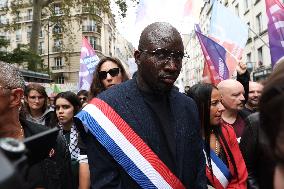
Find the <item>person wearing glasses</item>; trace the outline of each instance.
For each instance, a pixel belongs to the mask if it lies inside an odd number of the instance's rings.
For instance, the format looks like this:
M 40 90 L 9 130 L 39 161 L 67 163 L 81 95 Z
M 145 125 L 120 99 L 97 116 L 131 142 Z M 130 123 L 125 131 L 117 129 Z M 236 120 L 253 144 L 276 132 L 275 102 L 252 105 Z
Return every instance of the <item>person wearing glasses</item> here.
M 46 126 L 47 127 L 53 127 L 57 126 L 52 124 L 52 120 L 54 119 L 52 115 L 52 109 L 48 107 L 48 96 L 44 87 L 37 83 L 30 83 L 32 84 L 28 84 L 25 88 L 24 97 L 24 106 L 21 110 L 21 116 L 22 116 L 29 121 Z
M 116 58 L 110 57 L 104 57 L 99 61 L 93 74 L 93 81 L 92 81 L 89 93 L 89 99 L 91 99 L 98 95 L 101 92 L 117 84 L 119 84 L 129 79 L 129 78 L 120 60 Z
M 200 132 L 197 104 L 190 98 L 174 89 L 173 85 L 180 73 L 184 54 L 184 48 L 181 36 L 177 29 L 168 23 L 162 22 L 156 22 L 146 27 L 141 34 L 138 49 L 134 53 L 135 59 L 138 69 L 136 76 L 132 79 L 103 91 L 94 98 L 75 116 L 79 126 L 85 135 L 82 139 L 86 143 L 91 177 L 91 186 L 96 189 L 105 188 L 127 189 L 144 188 L 193 188 L 198 189 L 207 188 L 205 172 L 205 159 L 202 151 L 203 144 Z M 107 71 L 110 76 L 108 67 L 99 71 Z
M 80 90 L 77 94 L 77 96 L 79 99 L 82 106 L 83 108 L 86 104 L 87 106 L 88 95 L 88 91 L 86 90 Z
M 29 121 L 20 116 L 19 109 L 24 93 L 25 84 L 23 76 L 18 69 L 9 63 L 1 62 L 0 60 L 0 138 L 4 138 L 8 137 L 20 140 L 28 138 L 40 133 L 48 130 L 50 128 Z M 22 174 L 23 178 L 23 183 L 20 187 L 31 189 L 37 188 L 52 189 L 57 188 L 63 189 L 68 188 L 72 189 L 75 188 L 71 176 L 71 161 L 69 152 L 62 132 L 59 132 L 56 141 L 46 141 L 52 144 L 55 144 L 54 148 L 50 149 L 43 146 L 41 147 L 41 151 L 37 153 L 42 154 L 49 154 L 45 157 L 34 157 L 36 162 L 27 161 L 27 165 L 19 165 L 19 167 L 24 167 L 23 172 L 17 172 L 17 174 Z M 2 169 L 1 172 L 6 171 Z

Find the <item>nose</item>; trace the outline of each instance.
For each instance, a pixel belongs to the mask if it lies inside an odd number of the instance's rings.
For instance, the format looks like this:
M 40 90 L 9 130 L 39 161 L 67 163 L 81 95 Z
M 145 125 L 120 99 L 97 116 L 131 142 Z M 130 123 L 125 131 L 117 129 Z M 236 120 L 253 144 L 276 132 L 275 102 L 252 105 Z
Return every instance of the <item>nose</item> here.
M 221 102 L 219 103 L 218 104 L 218 110 L 219 112 L 223 112 L 225 109 L 225 108 Z
M 110 81 L 111 80 L 114 78 L 108 73 L 107 74 L 106 80 Z
M 173 72 L 175 72 L 179 70 L 180 68 L 181 63 L 180 63 L 175 60 L 174 59 L 172 56 L 170 56 L 166 59 L 165 66 L 166 67 L 164 67 L 166 71 Z
M 243 101 L 245 100 L 244 95 L 242 93 L 240 96 L 240 100 Z
M 58 113 L 61 114 L 65 111 L 64 110 L 61 106 L 58 110 Z

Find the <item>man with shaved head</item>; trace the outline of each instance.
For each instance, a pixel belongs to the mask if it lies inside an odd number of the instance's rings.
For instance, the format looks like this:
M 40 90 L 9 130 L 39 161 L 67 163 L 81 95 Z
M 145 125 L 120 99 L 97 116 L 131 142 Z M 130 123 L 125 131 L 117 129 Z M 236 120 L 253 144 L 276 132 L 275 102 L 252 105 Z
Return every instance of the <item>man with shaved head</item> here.
M 184 56 L 184 48 L 181 36 L 177 30 L 168 23 L 156 22 L 146 27 L 141 34 L 138 49 L 134 53 L 136 63 L 138 68 L 137 76 L 133 79 L 104 91 L 91 101 L 77 116 L 87 132 L 84 138 L 87 145 L 92 187 L 97 189 L 102 188 L 132 189 L 139 188 L 206 188 L 205 165 L 205 159 L 202 151 L 203 147 L 202 139 L 200 135 L 200 129 L 197 106 L 192 99 L 173 89 L 173 85 L 179 75 L 182 65 L 182 60 Z
M 226 124 L 231 125 L 234 129 L 238 138 L 240 138 L 242 134 L 244 127 L 244 119 L 240 114 L 239 112 L 243 109 L 244 105 L 245 98 L 244 97 L 244 93 L 245 93 L 243 85 L 238 81 L 231 79 L 227 79 L 229 80 L 225 80 L 221 81 L 218 85 L 218 88 L 221 94 L 222 98 L 222 104 L 224 105 L 225 109 L 225 110 L 222 115 L 223 122 Z

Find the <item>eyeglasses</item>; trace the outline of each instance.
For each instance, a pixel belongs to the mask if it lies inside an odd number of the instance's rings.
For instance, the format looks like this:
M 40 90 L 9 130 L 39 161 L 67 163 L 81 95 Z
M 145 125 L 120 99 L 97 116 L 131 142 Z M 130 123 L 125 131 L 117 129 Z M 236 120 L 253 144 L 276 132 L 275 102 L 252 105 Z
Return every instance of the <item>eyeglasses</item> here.
M 107 75 L 108 73 L 113 77 L 117 76 L 119 74 L 120 70 L 119 68 L 113 68 L 107 71 L 99 71 L 98 73 L 100 80 L 103 80 L 107 78 Z
M 152 55 L 159 60 L 163 60 L 170 59 L 172 56 L 176 61 L 180 61 L 182 60 L 184 56 L 184 52 L 180 51 L 172 51 L 168 49 L 160 48 L 156 48 L 158 49 L 152 50 L 154 51 L 146 50 L 139 49 L 139 51 L 147 53 Z

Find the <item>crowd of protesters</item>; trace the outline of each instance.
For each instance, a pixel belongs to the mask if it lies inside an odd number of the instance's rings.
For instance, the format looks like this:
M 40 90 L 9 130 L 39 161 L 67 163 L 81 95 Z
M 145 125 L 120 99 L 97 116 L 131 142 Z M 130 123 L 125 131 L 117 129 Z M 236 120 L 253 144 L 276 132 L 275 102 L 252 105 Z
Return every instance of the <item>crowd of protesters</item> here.
M 19 186 L 16 181 L 6 184 L 7 188 L 47 189 L 132 188 L 207 188 L 256 189 L 284 188 L 284 81 L 284 59 L 279 60 L 270 76 L 265 81 L 259 82 L 250 81 L 250 74 L 242 62 L 237 65 L 237 79 L 222 80 L 217 86 L 207 83 L 199 83 L 191 87 L 183 94 L 174 88 L 174 84 L 181 70 L 184 48 L 180 34 L 174 27 L 167 23 L 157 22 L 146 27 L 141 34 L 138 48 L 134 53 L 138 69 L 131 80 L 119 59 L 112 57 L 104 57 L 97 64 L 89 91 L 81 90 L 76 94 L 70 91 L 62 92 L 49 99 L 44 87 L 36 83 L 25 84 L 23 77 L 17 68 L 5 62 L 0 62 L 0 138 L 13 138 L 21 141 L 54 128 L 58 128 L 56 139 L 47 141 L 52 147 L 44 146 L 31 154 L 44 154 L 27 161 L 25 170 L 17 170 L 22 173 Z

